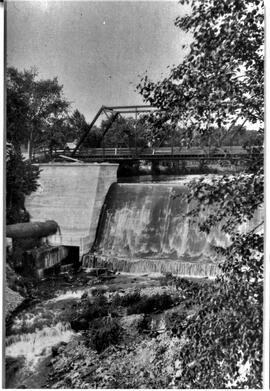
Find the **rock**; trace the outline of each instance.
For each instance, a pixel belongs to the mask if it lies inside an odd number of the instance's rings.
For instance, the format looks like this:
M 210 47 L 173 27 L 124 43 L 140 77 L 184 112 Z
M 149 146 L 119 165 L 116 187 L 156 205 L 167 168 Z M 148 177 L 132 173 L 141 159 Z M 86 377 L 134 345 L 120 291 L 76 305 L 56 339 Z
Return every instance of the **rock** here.
M 18 292 L 22 295 L 26 295 L 27 294 L 27 290 L 22 277 L 15 272 L 11 266 L 7 263 L 6 264 L 6 282 L 8 287 L 14 291 Z
M 18 370 L 24 366 L 25 361 L 24 357 L 20 356 L 16 358 L 12 358 L 14 357 L 7 356 L 5 359 L 6 373 L 6 384 L 8 384 Z
M 96 277 L 101 275 L 106 274 L 108 269 L 104 268 L 91 268 L 88 272 L 89 275 L 92 276 L 96 276 Z
M 71 328 L 77 332 L 81 330 L 87 330 L 89 327 L 89 322 L 84 318 L 78 318 L 76 319 L 71 321 Z
M 181 371 L 180 369 L 176 371 L 175 376 L 176 379 L 181 378 L 182 373 L 182 369 Z
M 16 292 L 11 289 L 6 285 L 5 288 L 5 314 L 7 318 L 21 303 L 25 300 L 25 298 L 21 296 L 18 292 Z
M 71 283 L 74 281 L 74 277 L 71 275 L 67 273 L 67 274 L 64 275 L 64 278 L 66 282 Z
M 106 285 L 98 285 L 100 286 L 95 286 L 91 288 L 90 288 L 88 292 L 93 296 L 96 296 L 101 295 L 105 293 L 109 290 L 109 287 Z
M 181 367 L 181 362 L 178 358 L 175 362 L 175 367 L 176 369 L 180 369 Z
M 99 277 L 103 280 L 109 280 L 114 279 L 117 277 L 113 274 L 111 275 L 106 275 Z
M 72 272 L 74 268 L 74 264 L 73 263 L 71 264 L 60 265 L 60 267 L 61 273 L 67 273 Z
M 60 353 L 61 352 L 61 348 L 65 348 L 63 347 L 67 345 L 67 343 L 62 341 L 60 342 L 56 345 L 52 347 L 52 356 L 54 357 Z
M 130 334 L 137 334 L 138 332 L 138 327 L 139 325 L 142 321 L 144 317 L 144 315 L 142 314 L 135 314 L 131 315 L 122 317 L 120 322 L 122 327 Z

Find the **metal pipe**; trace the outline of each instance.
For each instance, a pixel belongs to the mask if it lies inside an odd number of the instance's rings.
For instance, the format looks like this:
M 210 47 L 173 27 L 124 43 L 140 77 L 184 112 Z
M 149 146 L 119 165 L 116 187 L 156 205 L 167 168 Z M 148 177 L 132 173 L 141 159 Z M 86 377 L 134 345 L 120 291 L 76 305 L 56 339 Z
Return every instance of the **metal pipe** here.
M 52 220 L 48 220 L 44 222 L 34 222 L 22 223 L 7 225 L 6 230 L 6 237 L 13 238 L 36 238 L 45 237 L 56 233 L 59 229 L 58 223 Z

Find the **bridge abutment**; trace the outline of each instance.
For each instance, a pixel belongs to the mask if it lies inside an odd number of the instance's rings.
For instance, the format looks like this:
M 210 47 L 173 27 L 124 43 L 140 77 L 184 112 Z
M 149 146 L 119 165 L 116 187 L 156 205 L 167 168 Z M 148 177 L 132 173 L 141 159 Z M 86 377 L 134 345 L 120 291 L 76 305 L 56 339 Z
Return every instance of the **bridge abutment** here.
M 60 232 L 48 237 L 49 244 L 75 247 L 79 247 L 79 251 L 80 257 L 90 250 L 94 241 L 100 213 L 106 194 L 111 184 L 117 180 L 117 174 L 118 164 L 112 164 L 104 163 L 100 164 L 92 163 L 50 163 L 38 165 L 41 170 L 38 190 L 27 197 L 25 205 L 30 214 L 31 221 L 44 221 L 52 219 L 56 221 L 60 228 Z

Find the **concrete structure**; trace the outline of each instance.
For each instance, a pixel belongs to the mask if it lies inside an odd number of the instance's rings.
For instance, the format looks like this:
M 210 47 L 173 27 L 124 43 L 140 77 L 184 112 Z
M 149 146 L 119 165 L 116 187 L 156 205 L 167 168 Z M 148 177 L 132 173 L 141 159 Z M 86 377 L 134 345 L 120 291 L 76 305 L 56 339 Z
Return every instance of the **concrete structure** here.
M 45 270 L 50 269 L 59 264 L 60 264 L 63 259 L 68 256 L 68 248 L 64 246 L 41 246 L 41 247 L 26 251 L 24 257 L 24 261 L 22 274 L 35 277 L 39 279 L 43 278 Z
M 50 163 L 46 164 L 39 164 L 41 171 L 39 182 L 40 186 L 36 192 L 27 197 L 25 205 L 31 216 L 31 221 L 44 221 L 52 219 L 56 221 L 59 225 L 61 232 L 48 237 L 49 244 L 54 245 L 74 246 L 80 248 L 80 257 L 90 250 L 94 241 L 100 213 L 107 192 L 112 183 L 117 180 L 117 172 L 118 164 L 74 163 Z

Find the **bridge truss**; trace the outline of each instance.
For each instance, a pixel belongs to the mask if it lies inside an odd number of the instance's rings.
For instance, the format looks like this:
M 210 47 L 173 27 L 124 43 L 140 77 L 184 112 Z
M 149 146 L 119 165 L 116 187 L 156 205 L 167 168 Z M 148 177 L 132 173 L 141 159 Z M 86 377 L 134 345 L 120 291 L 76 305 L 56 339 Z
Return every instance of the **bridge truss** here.
M 103 149 L 105 149 L 104 142 L 104 138 L 107 133 L 113 124 L 121 114 L 135 114 L 135 148 L 137 152 L 137 126 L 138 114 L 144 113 L 148 113 L 152 112 L 157 109 L 153 106 L 147 105 L 134 105 L 132 106 L 102 106 L 97 113 L 88 128 L 81 137 L 71 155 L 74 158 L 85 140 L 95 124 L 101 115 L 105 114 L 109 120 L 103 132 L 102 137 L 102 141 Z
M 132 106 L 101 106 L 89 126 L 83 134 L 74 149 L 70 151 L 64 150 L 58 150 L 54 158 L 58 157 L 73 161 L 79 160 L 89 162 L 107 162 L 136 161 L 140 160 L 151 161 L 166 161 L 201 160 L 215 161 L 224 160 L 235 161 L 248 158 L 249 156 L 262 155 L 262 150 L 257 147 L 252 147 L 251 151 L 247 152 L 243 147 L 239 146 L 231 147 L 227 146 L 225 147 L 193 148 L 177 147 L 173 145 L 173 131 L 172 134 L 171 147 L 143 148 L 137 148 L 137 127 L 138 115 L 142 113 L 149 113 L 159 110 L 151 105 L 134 105 Z M 104 138 L 114 122 L 123 114 L 135 114 L 135 147 L 131 148 L 105 148 Z M 81 149 L 84 142 L 98 120 L 104 113 L 109 120 L 102 134 L 102 148 L 93 148 Z

